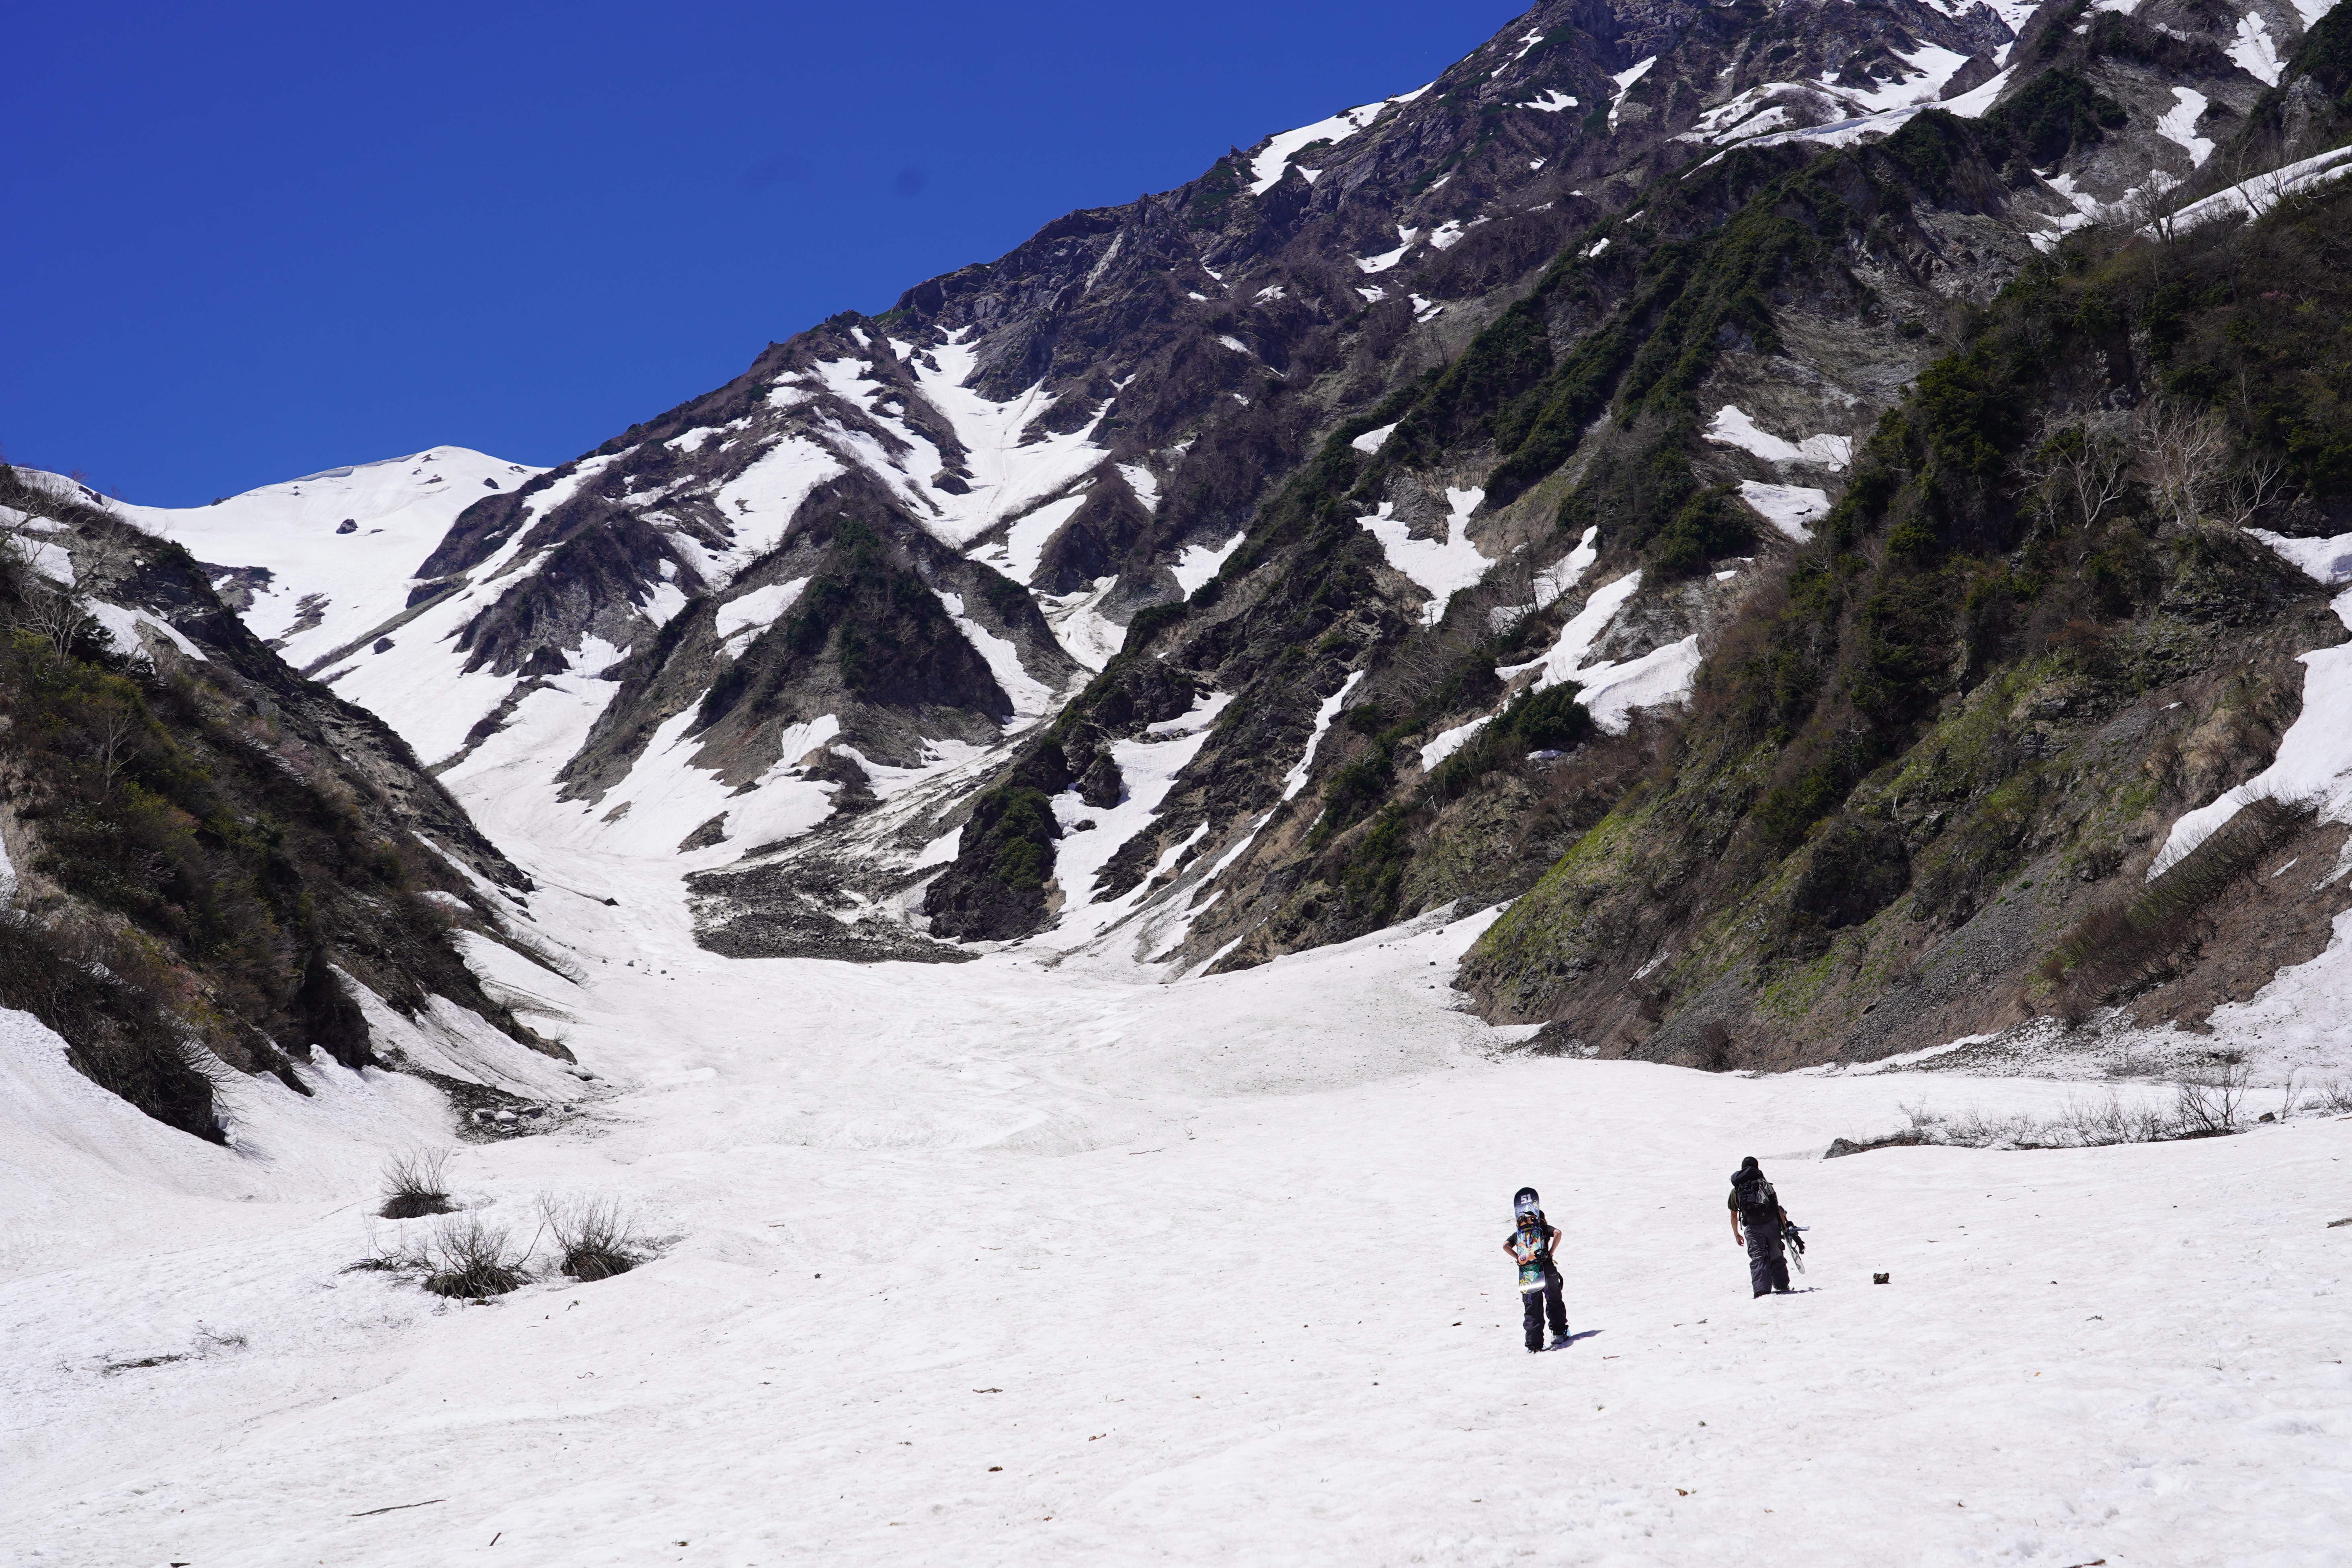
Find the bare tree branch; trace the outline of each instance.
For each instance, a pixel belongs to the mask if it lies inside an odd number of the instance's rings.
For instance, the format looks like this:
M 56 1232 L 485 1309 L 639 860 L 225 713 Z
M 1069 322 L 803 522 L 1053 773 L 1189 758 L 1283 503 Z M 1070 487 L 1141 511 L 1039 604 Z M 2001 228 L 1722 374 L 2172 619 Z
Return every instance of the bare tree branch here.
M 2233 528 L 2250 527 L 2263 509 L 2277 499 L 2284 484 L 2286 465 L 2284 458 L 2258 454 L 2251 458 L 2221 489 L 2217 503 L 2221 518 Z
M 2193 527 L 2214 495 L 2228 460 L 2230 445 L 2227 425 L 2219 416 L 2165 397 L 2145 404 L 2133 415 L 2132 432 L 2137 461 L 2160 510 L 2179 527 Z

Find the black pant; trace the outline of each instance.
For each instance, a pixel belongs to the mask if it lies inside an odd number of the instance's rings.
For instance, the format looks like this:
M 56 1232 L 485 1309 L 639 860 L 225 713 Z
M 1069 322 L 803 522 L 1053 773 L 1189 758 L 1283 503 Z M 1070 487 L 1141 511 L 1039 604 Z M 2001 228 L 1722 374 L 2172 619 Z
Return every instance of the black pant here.
M 1759 1225 L 1752 1224 L 1744 1226 L 1754 1296 L 1759 1297 L 1776 1290 L 1785 1291 L 1790 1289 L 1789 1270 L 1778 1221 Z
M 1543 1332 L 1548 1316 L 1551 1333 L 1558 1338 L 1566 1338 L 1568 1331 L 1564 1304 L 1562 1278 L 1556 1268 L 1546 1263 L 1544 1289 L 1523 1292 L 1523 1315 L 1526 1346 L 1528 1351 L 1539 1351 L 1543 1345 Z

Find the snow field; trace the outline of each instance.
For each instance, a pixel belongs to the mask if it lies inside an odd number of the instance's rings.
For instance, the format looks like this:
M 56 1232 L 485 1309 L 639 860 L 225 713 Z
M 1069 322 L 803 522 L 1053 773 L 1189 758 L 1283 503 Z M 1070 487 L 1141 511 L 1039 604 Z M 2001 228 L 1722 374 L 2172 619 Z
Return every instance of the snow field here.
M 128 521 L 187 546 L 200 561 L 219 565 L 268 567 L 277 578 L 242 617 L 265 640 L 286 635 L 306 595 L 324 594 L 326 618 L 316 631 L 294 636 L 283 651 L 299 668 L 402 611 L 417 566 L 439 544 L 460 511 L 494 492 L 486 479 L 510 492 L 541 471 L 458 447 L 437 447 L 411 457 L 367 463 L 267 486 L 204 508 L 169 509 L 114 503 Z M 352 533 L 336 532 L 346 519 L 357 524 Z
M 482 1307 L 444 1302 L 394 1277 L 337 1272 L 366 1247 L 377 1162 L 415 1123 L 320 1125 L 311 1101 L 270 1121 L 271 1158 L 211 1149 L 154 1127 L 6 1033 L 10 1136 L 0 1141 L 9 1467 L 0 1562 L 444 1564 L 488 1549 L 513 1563 L 1253 1561 L 1309 1563 L 2321 1563 L 2352 1496 L 2340 1307 L 2350 1257 L 2334 1231 L 2352 1122 L 2296 1123 L 2231 1140 L 2030 1155 L 1920 1148 L 1820 1163 L 1828 1139 L 1895 1125 L 1904 1101 L 2052 1110 L 2073 1086 L 1895 1074 L 1746 1079 L 1645 1065 L 1484 1057 L 1511 1036 L 1447 1009 L 1453 960 L 1486 921 L 1399 930 L 1238 974 L 1169 986 L 1006 954 L 950 969 L 714 960 L 692 948 L 674 900 L 615 910 L 549 891 L 541 900 L 593 962 L 572 1046 L 626 1091 L 591 1109 L 594 1130 L 460 1148 L 452 1189 L 486 1219 L 530 1229 L 538 1194 L 617 1195 L 668 1244 L 658 1262 L 592 1287 L 550 1279 Z M 1729 1169 L 1752 1152 L 1814 1242 L 1807 1294 L 1753 1302 L 1720 1204 Z M 1502 1236 L 1522 1182 L 1566 1230 L 1572 1351 L 1524 1356 Z M 336 1069 L 356 1099 L 422 1087 Z

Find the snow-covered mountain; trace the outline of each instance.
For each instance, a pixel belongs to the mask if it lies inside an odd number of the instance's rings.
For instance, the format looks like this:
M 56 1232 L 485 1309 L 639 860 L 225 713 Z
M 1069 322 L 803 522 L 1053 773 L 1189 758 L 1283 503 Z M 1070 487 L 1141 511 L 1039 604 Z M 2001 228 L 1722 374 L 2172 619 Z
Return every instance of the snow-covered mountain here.
M 0 1563 L 2326 1563 L 2347 1533 L 2341 1311 L 2352 1017 L 2352 14 L 2319 1 L 1584 0 L 1539 5 L 1443 74 L 1230 153 L 1181 189 L 1063 218 L 1013 252 L 773 344 L 733 382 L 544 472 L 452 446 L 166 511 L 0 466 Z M 1523 1183 L 1567 1233 L 1571 1345 L 1527 1356 L 1497 1241 Z M 1754 1152 L 1811 1242 L 1796 1292 L 1754 1300 L 1719 1183 Z
M 1452 901 L 1506 900 L 1531 887 L 1672 732 L 1712 649 L 1754 617 L 1839 505 L 1869 433 L 2014 278 L 2093 221 L 2158 224 L 2331 135 L 2326 66 L 2288 64 L 2325 6 L 1801 1 L 1756 6 L 1579 2 L 1540 5 L 1433 81 L 1258 141 L 1179 190 L 1067 216 L 1001 259 L 916 285 L 878 319 L 846 313 L 765 351 L 740 378 L 542 474 L 451 447 L 142 521 L 186 544 L 291 662 L 387 719 L 498 836 L 651 861 L 693 878 L 706 940 L 721 952 L 959 957 L 940 940 L 1097 949 L 1177 972 L 1247 964 Z M 1530 772 L 1514 705 L 1572 696 L 1600 741 Z

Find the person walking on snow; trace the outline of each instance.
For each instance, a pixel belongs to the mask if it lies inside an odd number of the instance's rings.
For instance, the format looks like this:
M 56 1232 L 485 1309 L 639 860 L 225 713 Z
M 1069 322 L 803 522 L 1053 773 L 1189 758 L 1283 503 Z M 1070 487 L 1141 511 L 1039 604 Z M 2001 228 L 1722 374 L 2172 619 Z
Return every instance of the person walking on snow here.
M 1734 1243 L 1744 1246 L 1748 1258 L 1752 1289 L 1757 1299 L 1770 1293 L 1790 1293 L 1789 1268 L 1783 1247 L 1783 1229 L 1789 1223 L 1771 1184 L 1765 1178 L 1757 1157 L 1748 1156 L 1731 1178 L 1731 1191 L 1727 1201 Z
M 1563 1281 L 1553 1258 L 1561 1234 L 1546 1221 L 1536 1189 L 1525 1186 L 1514 1195 L 1515 1229 L 1505 1244 L 1505 1250 L 1518 1267 L 1526 1348 L 1530 1353 L 1544 1351 L 1543 1333 L 1548 1315 L 1551 1336 L 1550 1349 L 1563 1349 L 1570 1342 L 1563 1301 Z

